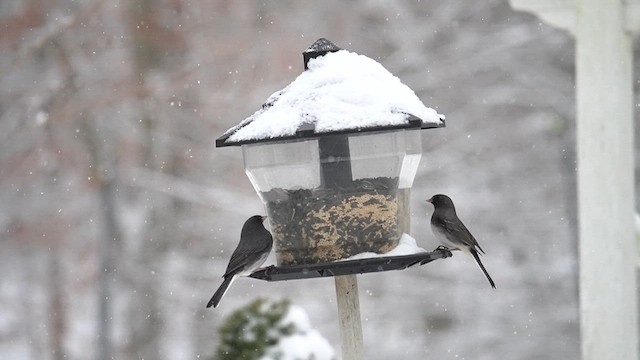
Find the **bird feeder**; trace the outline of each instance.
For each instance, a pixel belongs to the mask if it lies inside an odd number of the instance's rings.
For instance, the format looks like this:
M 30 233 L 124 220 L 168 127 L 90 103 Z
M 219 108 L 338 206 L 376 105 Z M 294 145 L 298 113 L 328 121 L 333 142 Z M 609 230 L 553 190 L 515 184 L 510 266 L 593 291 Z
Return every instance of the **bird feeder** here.
M 401 269 L 452 255 L 447 249 L 437 249 L 429 253 L 419 248 L 408 234 L 410 229 L 409 194 L 421 156 L 421 129 L 444 127 L 444 117 L 422 103 L 412 90 L 372 59 L 340 49 L 325 39 L 320 39 L 303 53 L 305 71 L 287 87 L 271 95 L 259 110 L 216 140 L 216 146 L 241 146 L 247 175 L 266 208 L 274 242 L 277 264 L 255 272 L 250 277 L 271 281 L 334 276 L 344 359 L 363 359 L 362 336 L 356 274 Z M 411 254 L 398 251 L 409 239 L 419 251 Z
M 444 117 L 423 104 L 412 91 L 374 60 L 341 49 L 325 39 L 320 39 L 303 53 L 305 71 L 286 88 L 273 94 L 259 110 L 216 140 L 216 147 L 241 146 L 247 175 L 266 208 L 274 243 L 278 268 L 256 277 L 272 280 L 337 275 L 402 268 L 451 255 L 447 251 L 396 256 L 394 261 L 373 258 L 349 263 L 336 262 L 363 253 L 384 254 L 397 247 L 404 235 L 410 232 L 409 194 L 421 157 L 421 129 L 444 127 Z

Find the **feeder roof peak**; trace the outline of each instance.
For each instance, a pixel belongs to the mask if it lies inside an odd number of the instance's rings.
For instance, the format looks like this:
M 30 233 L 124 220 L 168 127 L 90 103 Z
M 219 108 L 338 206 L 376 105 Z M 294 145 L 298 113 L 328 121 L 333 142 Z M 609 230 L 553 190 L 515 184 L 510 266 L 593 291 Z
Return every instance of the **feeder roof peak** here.
M 236 126 L 228 130 L 217 142 L 217 146 L 238 145 L 243 143 L 275 140 L 296 137 L 296 133 L 302 130 L 316 134 L 339 132 L 364 131 L 374 129 L 401 127 L 419 119 L 423 128 L 444 126 L 444 116 L 423 104 L 413 91 L 376 61 L 365 56 L 337 48 L 334 44 L 325 39 L 319 39 L 304 53 L 311 52 L 319 53 L 317 57 L 308 58 L 307 69 L 285 88 L 272 94 L 259 110 Z
M 305 53 L 312 52 L 331 52 L 336 51 L 341 49 L 338 47 L 330 41 L 324 38 L 321 38 L 317 40 L 306 50 L 305 49 Z

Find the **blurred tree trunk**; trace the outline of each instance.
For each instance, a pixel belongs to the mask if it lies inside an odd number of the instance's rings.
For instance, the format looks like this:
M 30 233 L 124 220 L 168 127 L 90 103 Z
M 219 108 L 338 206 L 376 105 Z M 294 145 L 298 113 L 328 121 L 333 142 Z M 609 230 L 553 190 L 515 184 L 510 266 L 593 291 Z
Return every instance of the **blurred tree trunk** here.
M 98 262 L 97 274 L 98 288 L 97 337 L 99 342 L 95 357 L 100 360 L 112 359 L 116 356 L 113 335 L 115 313 L 114 308 L 117 260 L 122 252 L 121 242 L 122 238 L 117 219 L 117 186 L 118 182 L 116 146 L 117 138 L 106 124 L 102 123 L 95 115 L 87 114 L 79 119 L 79 132 L 87 150 L 90 172 L 89 181 L 96 186 L 91 193 L 96 197 L 100 228 L 98 238 L 97 254 Z M 75 79 L 80 76 L 72 60 L 75 55 L 75 48 L 71 48 L 64 41 L 52 40 L 52 45 L 57 49 L 58 63 L 63 72 L 65 83 L 55 101 L 66 105 L 70 101 L 70 97 L 79 92 Z M 57 269 L 52 269 L 52 282 L 57 282 L 54 277 Z M 55 258 L 53 266 L 61 267 Z M 61 289 L 61 285 L 54 285 L 57 290 Z M 52 347 L 57 354 L 55 342 Z M 50 145 L 52 152 L 55 146 Z M 58 341 L 62 342 L 62 334 Z
M 145 226 L 139 238 L 130 240 L 137 243 L 129 247 L 133 252 L 128 256 L 131 285 L 134 290 L 126 309 L 129 332 L 129 340 L 127 346 L 127 357 L 150 359 L 168 358 L 165 349 L 169 344 L 163 338 L 167 316 L 164 310 L 166 304 L 161 303 L 165 279 L 162 275 L 167 268 L 167 256 L 171 248 L 171 243 L 178 238 L 178 221 L 180 207 L 176 198 L 150 191 L 138 192 L 136 201 L 144 203 L 146 211 Z M 145 0 L 131 3 L 129 24 L 132 36 L 131 46 L 133 61 L 133 71 L 138 97 L 137 117 L 142 126 L 142 132 L 139 146 L 141 166 L 152 172 L 160 172 L 178 176 L 178 165 L 172 147 L 171 136 L 175 121 L 166 118 L 154 110 L 156 106 L 149 101 L 157 101 L 153 95 L 153 89 L 148 77 L 153 71 L 163 67 L 167 57 L 172 51 L 174 35 L 168 27 L 162 26 L 157 18 L 157 9 L 161 4 L 155 1 Z M 136 276 L 136 272 L 145 271 L 145 276 Z
M 89 151 L 93 171 L 91 176 L 98 185 L 98 201 L 100 214 L 102 218 L 101 234 L 98 249 L 99 266 L 98 271 L 98 334 L 99 344 L 97 358 L 101 360 L 113 359 L 115 353 L 112 335 L 114 321 L 114 287 L 116 280 L 117 259 L 120 253 L 121 236 L 117 221 L 116 199 L 117 195 L 117 172 L 115 151 L 113 147 L 113 139 L 107 139 L 108 132 L 98 124 L 87 119 L 83 123 L 86 145 Z
M 159 217 L 162 210 L 156 198 L 156 194 L 145 191 L 135 200 L 145 203 L 146 213 L 144 217 L 145 225 L 138 239 L 128 239 L 132 242 L 140 242 L 129 247 L 132 251 L 127 257 L 129 262 L 127 270 L 132 290 L 125 309 L 128 333 L 129 332 L 126 357 L 143 359 L 160 359 L 159 341 L 162 325 L 160 317 L 157 271 L 158 264 L 156 254 L 161 251 L 162 234 L 154 229 L 163 222 Z M 143 127 L 140 149 L 142 166 L 152 170 L 156 167 L 155 140 L 156 124 L 144 105 L 147 92 L 145 79 L 148 71 L 154 67 L 155 57 L 146 38 L 149 34 L 149 22 L 154 5 L 153 1 L 144 0 L 130 3 L 129 29 L 132 35 L 131 50 L 133 61 L 134 86 L 138 88 L 135 93 L 139 95 L 137 113 Z M 140 272 L 145 272 L 145 276 L 136 276 Z
M 66 311 L 64 291 L 65 283 L 62 273 L 62 267 L 61 258 L 64 254 L 65 250 L 64 237 L 61 233 L 63 230 L 59 228 L 59 224 L 55 223 L 47 234 L 50 251 L 47 255 L 47 282 L 49 297 L 50 330 L 49 337 L 49 345 L 51 350 L 52 358 L 56 360 L 61 360 L 67 357 L 64 348 L 64 341 L 66 336 L 67 322 L 67 311 Z M 45 165 L 44 172 L 48 181 L 43 184 L 47 193 L 55 193 L 55 186 L 59 171 L 57 162 L 51 153 L 55 147 L 51 126 L 51 122 L 46 122 L 44 128 L 44 149 Z
M 48 266 L 47 264 L 49 294 L 50 298 L 49 304 L 50 324 L 51 330 L 49 334 L 49 344 L 53 359 L 57 360 L 61 360 L 66 357 L 64 352 L 63 343 L 66 331 L 66 313 L 63 298 L 63 283 L 61 275 L 61 269 L 60 261 L 58 257 L 58 250 L 48 254 Z
M 113 288 L 116 281 L 116 261 L 119 252 L 118 245 L 120 238 L 116 220 L 116 179 L 115 174 L 116 168 L 112 153 L 108 153 L 110 159 L 104 162 L 108 169 L 104 169 L 106 176 L 99 179 L 100 183 L 99 194 L 103 220 L 103 232 L 99 256 L 101 275 L 99 278 L 99 300 L 100 308 L 99 316 L 102 320 L 100 324 L 100 354 L 99 358 L 105 360 L 112 359 L 114 354 L 114 349 L 112 335 L 114 313 L 113 309 L 114 297 L 114 293 Z

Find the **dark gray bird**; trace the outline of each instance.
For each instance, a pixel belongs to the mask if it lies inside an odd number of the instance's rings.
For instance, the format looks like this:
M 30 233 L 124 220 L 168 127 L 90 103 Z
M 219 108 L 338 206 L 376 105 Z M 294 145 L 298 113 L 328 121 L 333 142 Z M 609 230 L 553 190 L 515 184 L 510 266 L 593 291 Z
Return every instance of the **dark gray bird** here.
M 264 227 L 263 222 L 266 216 L 254 215 L 245 222 L 242 229 L 239 243 L 232 255 L 227 268 L 223 276 L 224 280 L 212 297 L 206 307 L 217 306 L 231 284 L 239 276 L 248 276 L 261 266 L 264 263 L 272 249 L 273 241 L 272 236 L 268 230 Z
M 474 257 L 476 261 L 490 283 L 493 289 L 497 287 L 480 260 L 479 252 L 484 255 L 484 252 L 476 240 L 458 217 L 452 200 L 448 196 L 441 194 L 437 194 L 426 201 L 433 204 L 434 208 L 434 212 L 431 218 L 431 227 L 435 236 L 443 245 L 451 250 L 460 250 Z

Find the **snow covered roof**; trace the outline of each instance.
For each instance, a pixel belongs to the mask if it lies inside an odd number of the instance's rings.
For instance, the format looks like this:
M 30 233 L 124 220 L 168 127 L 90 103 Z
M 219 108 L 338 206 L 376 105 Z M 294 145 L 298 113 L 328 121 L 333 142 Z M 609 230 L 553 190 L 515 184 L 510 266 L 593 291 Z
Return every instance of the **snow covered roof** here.
M 321 39 L 313 45 L 320 45 L 317 57 L 309 59 L 306 65 L 307 69 L 285 88 L 271 95 L 259 110 L 236 126 L 226 131 L 216 142 L 217 146 L 237 145 L 254 142 L 269 141 L 314 136 L 325 133 L 342 133 L 384 130 L 391 128 L 405 128 L 419 126 L 423 128 L 440 127 L 444 125 L 444 116 L 424 105 L 412 90 L 377 62 L 365 56 L 337 48 L 327 40 Z M 309 52 L 318 48 L 313 46 L 305 54 Z

